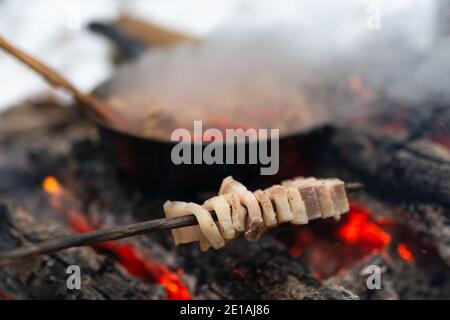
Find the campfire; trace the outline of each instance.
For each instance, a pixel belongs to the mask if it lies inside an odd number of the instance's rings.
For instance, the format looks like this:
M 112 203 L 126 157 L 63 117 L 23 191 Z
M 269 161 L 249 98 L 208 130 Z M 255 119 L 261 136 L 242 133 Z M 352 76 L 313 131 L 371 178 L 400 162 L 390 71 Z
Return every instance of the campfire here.
M 445 211 L 439 204 L 442 194 L 436 193 L 435 203 L 427 204 L 428 198 L 411 198 L 407 191 L 417 178 L 413 175 L 410 182 L 406 180 L 394 181 L 386 178 L 401 167 L 386 168 L 384 176 L 371 171 L 361 162 L 367 155 L 360 150 L 350 154 L 359 161 L 349 161 L 345 150 L 348 145 L 360 144 L 360 148 L 369 148 L 373 161 L 384 161 L 376 157 L 385 145 L 362 131 L 350 134 L 349 129 L 327 128 L 310 134 L 305 147 L 316 165 L 299 169 L 306 175 L 334 176 L 333 172 L 345 172 L 345 181 L 363 181 L 364 189 L 350 195 L 350 211 L 339 220 L 325 219 L 302 226 L 282 226 L 267 233 L 255 245 L 239 239 L 220 251 L 199 252 L 196 246 L 190 245 L 175 248 L 167 232 L 157 232 L 142 236 L 92 245 L 88 248 L 75 248 L 6 267 L 1 270 L 2 279 L 9 278 L 14 284 L 1 287 L 2 299 L 15 299 L 30 295 L 20 289 L 21 279 L 18 275 L 31 272 L 36 280 L 32 281 L 34 298 L 50 294 L 39 290 L 46 273 L 32 266 L 38 264 L 49 264 L 56 259 L 58 268 L 63 268 L 65 261 L 87 266 L 90 274 L 105 273 L 102 278 L 89 286 L 101 288 L 109 276 L 119 285 L 127 283 L 129 297 L 177 299 L 202 298 L 236 298 L 241 296 L 251 298 L 303 298 L 315 296 L 340 299 L 346 297 L 396 298 L 441 297 L 447 292 L 446 239 L 440 233 L 446 227 L 441 218 Z M 41 133 L 48 142 L 45 155 L 38 143 L 33 153 L 20 152 L 15 148 L 3 146 L 4 154 L 20 154 L 22 167 L 8 173 L 11 179 L 20 179 L 14 187 L 6 189 L 7 200 L 2 208 L 3 226 L 4 248 L 13 248 L 19 233 L 34 242 L 61 236 L 55 229 L 65 228 L 70 233 L 82 233 L 105 229 L 115 226 L 160 217 L 165 197 L 152 194 L 116 170 L 93 135 L 80 137 L 72 122 L 58 129 L 61 141 L 69 146 L 68 153 L 57 151 L 52 132 L 46 129 Z M 362 272 L 372 263 L 381 266 L 387 286 L 373 293 L 366 289 Z M 396 154 L 416 165 L 421 165 L 421 161 L 436 161 L 403 157 L 412 156 L 409 150 L 399 146 Z M 310 278 L 311 285 L 303 289 L 297 289 L 299 278 Z M 58 287 L 63 278 L 54 281 L 54 295 L 64 295 Z M 411 278 L 420 281 L 421 291 L 412 289 Z M 33 212 L 38 212 L 45 224 L 34 222 Z M 28 139 L 33 145 L 34 136 L 23 132 L 23 139 Z M 89 124 L 81 120 L 76 126 L 87 128 Z M 33 106 L 27 106 L 22 112 L 30 112 Z M 260 281 L 258 287 L 250 286 L 254 281 Z M 333 154 L 333 158 L 323 157 L 324 153 Z M 317 151 L 316 144 L 325 146 Z M 101 272 L 95 264 L 103 265 Z M 55 154 L 48 156 L 53 147 Z

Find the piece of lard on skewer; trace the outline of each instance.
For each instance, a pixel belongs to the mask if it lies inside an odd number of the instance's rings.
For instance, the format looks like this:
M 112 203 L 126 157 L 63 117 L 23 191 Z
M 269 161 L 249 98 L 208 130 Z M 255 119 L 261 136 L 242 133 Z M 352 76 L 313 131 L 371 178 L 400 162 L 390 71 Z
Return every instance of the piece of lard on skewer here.
M 221 234 L 209 211 L 208 211 L 199 205 L 191 202 L 190 203 L 175 201 L 176 202 L 166 201 L 163 206 L 165 213 L 167 217 L 176 217 L 193 214 L 196 218 L 198 222 L 198 226 L 194 226 L 172 229 L 171 231 L 176 245 L 198 241 L 199 241 L 202 252 L 208 250 L 211 246 L 216 249 L 223 247 L 225 243 L 224 239 Z
M 253 193 L 248 190 L 244 185 L 229 176 L 223 180 L 222 184 L 219 191 L 219 194 L 235 193 L 239 198 L 242 205 L 246 207 L 247 211 L 247 216 L 245 236 L 250 242 L 254 242 L 258 240 L 264 230 L 264 224 L 260 207 L 258 202 Z
M 266 229 L 275 227 L 278 224 L 275 211 L 274 210 L 272 202 L 270 198 L 266 192 L 262 190 L 257 190 L 252 194 L 254 194 L 261 208 L 263 215 L 264 226 Z
M 317 179 L 313 178 L 305 178 L 301 177 L 290 180 L 283 181 L 282 185 L 286 187 L 294 187 L 298 189 L 303 200 L 305 205 L 308 217 L 308 220 L 312 220 L 317 219 L 322 217 L 322 212 L 318 196 L 316 192 L 315 187 L 317 183 Z
M 274 203 L 277 220 L 279 224 L 289 222 L 294 219 L 294 215 L 291 210 L 288 198 L 288 194 L 287 189 L 279 185 L 275 185 L 265 190 L 269 197 Z
M 247 188 L 230 177 L 225 179 L 220 190 L 221 194 L 205 201 L 203 206 L 192 203 L 176 201 L 172 202 L 168 201 L 163 206 L 167 217 L 175 217 L 194 214 L 199 225 L 173 229 L 172 234 L 176 245 L 195 241 L 199 241 L 201 250 L 205 251 L 212 247 L 216 249 L 220 248 L 233 239 L 241 232 L 246 232 L 246 238 L 252 242 L 256 241 L 253 234 L 249 237 L 248 229 L 254 225 L 249 224 L 250 214 L 247 214 L 247 209 L 254 211 L 256 205 L 261 213 L 263 225 L 258 231 L 258 237 L 265 229 L 272 228 L 280 223 L 305 224 L 312 219 L 333 217 L 338 218 L 350 209 L 344 182 L 338 179 L 295 178 L 291 180 L 282 181 L 282 185 L 275 185 L 265 190 L 257 190 L 249 196 Z M 209 211 L 215 211 L 217 218 L 216 223 Z
M 335 178 L 323 180 L 328 184 L 330 191 L 331 197 L 333 201 L 335 210 L 336 218 L 339 218 L 343 214 L 349 211 L 350 208 L 346 190 L 345 188 L 345 184 L 342 180 Z

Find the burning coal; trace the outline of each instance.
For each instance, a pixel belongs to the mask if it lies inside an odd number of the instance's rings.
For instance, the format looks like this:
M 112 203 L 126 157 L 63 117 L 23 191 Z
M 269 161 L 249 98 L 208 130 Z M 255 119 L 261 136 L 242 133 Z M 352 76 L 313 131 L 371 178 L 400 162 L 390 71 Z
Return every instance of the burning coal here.
M 295 233 L 288 235 L 278 236 L 287 246 L 291 255 L 296 258 L 307 261 L 312 268 L 319 279 L 325 279 L 338 273 L 342 272 L 367 256 L 374 253 L 383 254 L 386 252 L 392 240 L 391 236 L 384 228 L 384 223 L 374 219 L 370 211 L 362 205 L 351 203 L 349 213 L 339 222 L 324 221 L 324 223 L 301 227 L 295 230 Z
M 412 262 L 414 259 L 411 249 L 404 243 L 400 243 L 397 247 L 397 251 L 400 257 L 404 260 L 408 262 Z
M 351 203 L 349 213 L 339 222 L 324 221 L 323 223 L 302 227 L 289 235 L 288 230 L 285 234 L 276 236 L 288 247 L 290 255 L 311 265 L 318 279 L 325 279 L 345 271 L 368 256 L 375 254 L 386 257 L 390 260 L 395 256 L 407 263 L 417 262 L 413 252 L 429 252 L 424 245 L 417 243 L 413 246 L 408 244 L 415 239 L 393 220 L 388 218 L 375 218 L 371 210 L 361 204 Z
M 350 245 L 359 245 L 364 247 L 365 251 L 371 252 L 385 248 L 391 241 L 390 235 L 384 231 L 378 224 L 371 219 L 369 210 L 359 205 L 352 204 L 350 207 L 350 211 L 348 215 L 347 220 L 338 230 L 338 235 L 341 240 Z

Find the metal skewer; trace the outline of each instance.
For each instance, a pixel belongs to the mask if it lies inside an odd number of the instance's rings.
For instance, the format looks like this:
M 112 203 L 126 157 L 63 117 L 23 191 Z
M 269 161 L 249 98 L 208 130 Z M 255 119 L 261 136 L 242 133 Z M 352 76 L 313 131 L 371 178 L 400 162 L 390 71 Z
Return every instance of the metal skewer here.
M 135 236 L 159 230 L 165 230 L 196 225 L 198 221 L 194 215 L 181 216 L 181 217 L 157 219 L 128 225 L 119 226 L 108 229 L 76 234 L 22 247 L 8 251 L 0 252 L 0 268 L 23 259 L 32 258 L 41 255 L 53 253 L 67 248 L 85 246 Z M 346 188 L 347 192 L 353 192 L 363 188 L 362 183 L 346 183 Z M 215 221 L 217 218 L 215 213 L 210 213 Z

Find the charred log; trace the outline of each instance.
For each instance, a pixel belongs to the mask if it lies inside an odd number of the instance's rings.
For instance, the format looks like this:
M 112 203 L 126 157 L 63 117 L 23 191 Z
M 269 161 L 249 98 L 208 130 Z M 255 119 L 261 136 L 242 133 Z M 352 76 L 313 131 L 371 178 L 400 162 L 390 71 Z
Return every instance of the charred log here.
M 427 271 L 416 268 L 415 264 L 410 264 L 396 259 L 392 260 L 389 258 L 373 255 L 362 261 L 347 271 L 345 275 L 328 279 L 327 282 L 344 286 L 357 293 L 363 300 L 382 300 L 387 299 L 391 300 L 398 299 L 449 299 L 450 290 L 450 282 L 432 277 Z M 373 272 L 370 266 L 379 268 L 380 274 L 380 287 L 377 289 L 368 290 L 367 279 Z
M 394 204 L 398 209 L 398 220 L 422 237 L 426 238 L 436 246 L 442 258 L 450 265 L 450 214 L 449 210 L 450 200 L 450 155 L 446 149 L 429 140 L 421 140 L 404 143 L 384 134 L 377 134 L 353 128 L 354 129 L 339 129 L 332 135 L 331 144 L 339 159 L 352 174 L 356 174 L 365 184 L 369 191 L 381 198 Z
M 186 259 L 186 263 L 189 271 L 200 276 L 199 280 L 205 284 L 200 290 L 200 295 L 206 298 L 239 299 L 312 299 L 316 300 L 327 299 L 358 299 L 358 296 L 344 287 L 334 283 L 324 284 L 313 277 L 308 267 L 290 256 L 284 246 L 269 235 L 267 235 L 254 244 L 249 244 L 243 238 L 228 246 L 220 251 L 213 251 L 203 254 L 192 248 L 181 248 L 180 252 Z
M 366 181 L 368 186 L 379 193 L 385 195 L 392 191 L 397 196 L 409 200 L 413 199 L 430 203 L 439 203 L 446 206 L 450 205 L 450 153 L 442 147 L 428 140 L 415 141 L 404 144 L 400 141 L 386 135 L 375 134 L 356 129 L 338 129 L 332 139 L 332 144 L 342 162 L 359 174 Z

